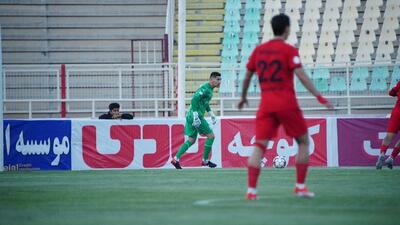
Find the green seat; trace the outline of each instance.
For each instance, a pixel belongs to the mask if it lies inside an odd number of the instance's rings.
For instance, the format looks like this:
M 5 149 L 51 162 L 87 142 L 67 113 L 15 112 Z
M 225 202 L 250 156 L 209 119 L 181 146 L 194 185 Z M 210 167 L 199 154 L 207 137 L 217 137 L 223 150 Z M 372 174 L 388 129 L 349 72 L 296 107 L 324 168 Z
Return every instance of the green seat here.
M 367 79 L 369 76 L 368 68 L 366 67 L 355 67 L 354 69 L 353 67 L 352 75 L 352 79 L 353 77 L 355 78 L 359 78 L 363 79 L 361 78 Z
M 370 90 L 371 91 L 386 91 L 388 89 L 387 86 L 386 79 L 385 79 L 378 77 L 373 77 L 371 81 Z
M 221 56 L 224 57 L 232 56 L 234 57 L 238 55 L 238 49 L 236 45 L 223 45 L 222 53 Z
M 346 90 L 346 81 L 344 77 L 340 76 L 334 76 L 336 77 L 332 77 L 329 88 L 329 91 L 336 92 L 341 92 Z
M 232 92 L 235 88 L 236 71 L 235 73 L 235 71 L 223 70 L 222 69 L 221 78 L 221 84 L 219 88 L 219 92 L 222 93 L 232 93 Z
M 246 3 L 245 8 L 248 9 L 252 9 L 252 8 L 256 9 L 260 9 L 262 8 L 261 1 L 262 0 L 247 0 Z
M 233 33 L 231 32 L 239 33 L 240 31 L 240 25 L 238 21 L 225 21 L 224 26 L 224 33 Z
M 226 2 L 225 9 L 241 9 L 241 0 L 227 0 Z
M 387 66 L 382 66 L 378 67 L 374 67 L 372 71 L 372 76 L 371 74 L 372 79 L 376 78 L 380 77 L 378 78 L 387 79 L 389 77 L 389 73 L 388 68 Z
M 247 56 L 247 57 L 251 55 L 252 52 L 256 46 L 256 44 L 243 44 L 242 47 L 241 52 L 241 56 Z
M 225 9 L 225 13 L 224 20 L 225 22 L 232 21 L 239 21 L 240 19 L 240 10 L 238 9 Z
M 329 79 L 330 77 L 330 73 L 328 68 L 316 68 L 313 73 L 313 78 L 316 79 L 322 78 L 323 79 Z
M 227 32 L 229 33 L 224 33 L 223 40 L 223 45 L 232 44 L 238 44 L 239 42 L 239 34 L 235 32 Z
M 259 9 L 249 8 L 248 10 L 247 8 L 245 13 L 244 20 L 247 21 L 251 21 L 253 20 L 258 22 L 259 20 L 260 22 L 261 16 L 260 11 Z
M 399 82 L 397 81 L 400 81 L 400 66 L 395 66 L 393 69 L 391 77 L 391 81 L 390 86 L 391 87 L 397 86 L 395 85 Z
M 237 60 L 235 56 L 224 56 L 226 57 L 221 57 L 221 60 L 222 64 L 236 64 L 237 62 Z
M 324 78 L 315 78 L 314 77 L 313 82 L 317 89 L 321 92 L 327 92 L 329 90 L 328 83 L 328 79 Z
M 350 91 L 366 91 L 367 89 L 367 82 L 366 80 L 367 78 L 356 76 L 355 77 L 353 73 L 353 75 L 351 79 Z
M 258 37 L 258 33 L 254 32 L 244 32 L 242 43 L 245 44 L 259 44 L 259 42 L 260 42 Z
M 259 22 L 258 20 L 248 20 L 250 21 L 245 21 L 244 28 L 243 27 L 243 32 L 248 33 L 248 32 L 257 33 L 260 31 L 260 27 Z

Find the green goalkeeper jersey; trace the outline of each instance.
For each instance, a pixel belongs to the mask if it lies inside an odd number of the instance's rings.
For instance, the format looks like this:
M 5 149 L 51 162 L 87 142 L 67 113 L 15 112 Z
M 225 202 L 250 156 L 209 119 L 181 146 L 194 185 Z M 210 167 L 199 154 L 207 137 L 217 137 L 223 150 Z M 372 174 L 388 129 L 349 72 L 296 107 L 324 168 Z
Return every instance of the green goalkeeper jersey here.
M 205 111 L 209 112 L 211 110 L 209 104 L 209 103 L 212 98 L 213 94 L 213 88 L 208 82 L 202 85 L 201 85 L 199 89 L 195 92 L 191 100 L 191 104 L 190 109 L 187 116 L 191 117 L 193 113 L 194 112 L 198 112 L 199 116 L 200 117 L 204 117 Z

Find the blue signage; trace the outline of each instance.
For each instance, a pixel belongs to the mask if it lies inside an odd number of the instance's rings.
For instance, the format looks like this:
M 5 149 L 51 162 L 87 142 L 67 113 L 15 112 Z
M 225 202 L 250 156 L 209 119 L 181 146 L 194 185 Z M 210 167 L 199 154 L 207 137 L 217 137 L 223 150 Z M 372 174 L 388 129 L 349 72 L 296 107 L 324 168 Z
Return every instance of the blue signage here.
M 4 171 L 10 171 L 33 170 L 71 170 L 71 120 L 4 120 L 3 126 L 4 132 L 3 152 L 4 160 Z

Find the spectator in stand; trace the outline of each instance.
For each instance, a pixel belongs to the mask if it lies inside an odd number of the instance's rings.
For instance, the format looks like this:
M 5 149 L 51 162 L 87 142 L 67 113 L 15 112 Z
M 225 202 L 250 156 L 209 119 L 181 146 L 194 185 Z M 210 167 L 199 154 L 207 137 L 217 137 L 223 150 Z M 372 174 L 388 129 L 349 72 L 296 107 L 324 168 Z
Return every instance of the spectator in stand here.
M 109 110 L 107 113 L 103 114 L 98 118 L 101 119 L 129 119 L 127 120 L 133 119 L 133 115 L 126 113 L 120 113 L 120 105 L 117 103 L 111 103 L 109 106 Z

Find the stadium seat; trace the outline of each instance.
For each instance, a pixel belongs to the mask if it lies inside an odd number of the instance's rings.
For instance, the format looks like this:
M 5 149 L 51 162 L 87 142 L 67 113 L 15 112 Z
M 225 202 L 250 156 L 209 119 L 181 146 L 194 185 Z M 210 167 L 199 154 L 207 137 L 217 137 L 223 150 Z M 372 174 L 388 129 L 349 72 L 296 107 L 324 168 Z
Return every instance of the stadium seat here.
M 231 64 L 236 64 L 237 62 L 236 56 L 228 55 L 230 56 L 221 57 L 221 60 L 223 65 L 226 64 L 226 65 Z
M 288 9 L 298 9 L 302 8 L 302 0 L 287 0 L 286 3 L 286 4 L 285 8 Z
M 307 90 L 296 76 L 295 78 L 295 89 L 297 93 L 303 93 L 307 92 Z
M 350 5 L 348 6 L 344 6 L 342 12 L 342 19 L 356 19 L 358 16 L 357 6 L 354 6 Z M 350 1 L 347 1 L 344 3 L 348 2 L 352 2 Z
M 245 44 L 259 44 L 258 33 L 250 32 L 245 32 L 243 38 L 242 42 Z
M 225 9 L 234 9 L 236 10 L 241 9 L 241 0 L 227 0 L 226 2 Z
M 325 11 L 323 15 L 323 20 L 332 19 L 338 19 L 340 18 L 339 9 L 338 7 L 325 7 Z M 339 2 L 338 0 L 337 2 Z
M 240 19 L 240 11 L 236 9 L 225 9 L 225 13 L 224 20 L 225 22 L 232 21 L 239 21 Z
M 318 91 L 323 92 L 327 92 L 329 90 L 328 83 L 328 79 L 323 78 L 319 78 L 315 79 L 314 77 L 313 82 Z
M 251 20 L 249 21 L 245 21 L 244 27 L 243 30 L 244 33 L 250 33 L 248 32 L 257 33 L 260 31 L 260 27 L 259 22 L 258 20 Z
M 348 30 L 353 31 L 357 29 L 357 27 L 356 20 L 353 18 L 345 18 L 347 19 L 342 19 L 341 25 L 340 27 L 340 31 Z
M 241 54 L 243 56 L 248 56 L 246 57 L 250 56 L 250 55 L 256 46 L 256 44 L 244 44 L 242 45 Z
M 342 1 L 332 0 L 326 0 L 325 8 L 331 8 L 329 7 L 334 8 L 338 8 L 342 6 Z
M 365 21 L 366 18 L 376 18 L 380 17 L 380 11 L 379 6 L 366 6 L 365 9 L 363 17 Z M 374 2 L 372 1 L 367 1 L 367 5 L 368 3 L 369 2 Z
M 318 79 L 320 78 L 325 79 L 329 79 L 330 77 L 330 73 L 328 68 L 317 68 L 315 69 L 314 70 L 313 75 L 313 79 Z
M 249 8 L 251 9 L 246 9 L 245 15 L 244 18 L 245 21 L 257 21 L 258 24 L 258 20 L 259 22 L 261 17 L 260 12 L 260 10 L 259 9 Z
M 383 0 L 367 0 L 366 3 L 366 8 L 371 7 L 377 7 L 377 8 L 383 4 Z
M 372 73 L 371 77 L 374 78 L 378 78 L 387 79 L 389 77 L 389 73 L 388 68 L 387 66 L 380 66 L 378 67 L 373 67 Z
M 266 0 L 265 3 L 265 9 L 272 9 L 270 8 L 276 9 L 280 9 L 282 7 L 281 2 L 280 0 Z
M 240 43 L 239 42 L 239 34 L 235 32 L 230 32 L 228 33 L 224 33 L 223 40 L 223 45 L 227 45 L 232 44 L 232 45 Z
M 394 49 L 392 41 L 387 41 L 387 40 L 385 41 L 379 41 L 378 46 L 376 53 L 376 56 L 375 61 L 378 62 L 390 62 L 391 60 L 391 56 L 390 54 L 394 52 Z
M 350 91 L 366 91 L 367 89 L 367 83 L 366 79 L 358 78 L 353 78 L 352 76 L 351 80 Z
M 257 10 L 261 9 L 262 5 L 261 4 L 261 0 L 246 0 L 246 4 L 245 6 L 246 10 L 249 9 L 259 9 Z
M 224 45 L 222 51 L 222 57 L 233 56 L 237 56 L 238 54 L 238 49 L 236 45 Z
M 291 22 L 296 20 L 296 21 L 300 20 L 301 16 L 300 15 L 299 9 L 295 8 L 286 8 L 285 10 L 285 14 L 289 16 L 290 18 L 290 20 Z
M 369 75 L 368 67 L 354 67 L 352 73 L 352 78 L 357 78 L 366 79 L 370 76 Z
M 349 6 L 353 6 L 357 7 L 361 5 L 361 1 L 359 0 L 345 0 L 343 7 Z
M 303 25 L 302 28 L 302 32 L 310 31 L 315 32 L 317 32 L 319 30 L 319 26 L 317 20 L 319 19 L 304 19 Z
M 332 77 L 329 88 L 329 91 L 336 92 L 341 92 L 346 90 L 346 82 L 345 77 L 341 76 L 336 76 Z
M 317 35 L 315 31 L 304 31 L 303 29 L 301 37 L 301 44 L 307 44 L 305 43 L 313 44 L 318 42 L 318 40 Z
M 240 25 L 238 21 L 226 21 L 224 25 L 224 33 L 234 32 L 239 33 L 240 31 Z
M 397 83 L 399 80 L 400 82 L 400 66 L 395 66 L 393 69 L 391 77 L 391 82 L 390 87 L 394 87 Z
M 387 91 L 387 85 L 386 80 L 378 77 L 373 77 L 371 81 L 370 90 L 371 91 Z
M 221 78 L 221 84 L 219 88 L 219 92 L 222 93 L 232 93 L 232 90 L 235 90 L 235 86 L 236 72 L 228 70 L 222 70 Z

